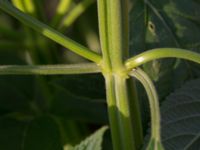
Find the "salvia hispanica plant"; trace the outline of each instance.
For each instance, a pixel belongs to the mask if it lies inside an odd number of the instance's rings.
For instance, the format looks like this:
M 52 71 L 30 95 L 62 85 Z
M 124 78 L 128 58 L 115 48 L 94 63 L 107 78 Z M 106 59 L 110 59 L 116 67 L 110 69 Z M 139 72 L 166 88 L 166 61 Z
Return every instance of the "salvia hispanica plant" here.
M 141 149 L 154 150 L 198 150 L 200 146 L 200 92 L 199 67 L 194 63 L 200 63 L 200 56 L 197 52 L 200 48 L 200 3 L 196 0 L 174 1 L 166 0 L 162 1 L 152 0 L 83 0 L 79 1 L 65 0 L 59 0 L 52 9 L 56 12 L 52 11 L 50 6 L 54 1 L 20 0 L 0 0 L 1 19 L 0 28 L 0 55 L 3 60 L 4 52 L 13 54 L 11 59 L 17 57 L 23 58 L 26 63 L 6 64 L 4 60 L 0 68 L 1 79 L 0 83 L 1 94 L 0 111 L 1 115 L 0 122 L 0 149 L 5 150 L 17 149 L 30 150 L 69 150 L 99 150 L 104 149 L 125 150 L 137 150 Z M 90 132 L 91 125 L 94 129 L 99 125 L 104 126 L 80 143 L 80 141 Z M 95 20 L 96 3 L 97 7 L 99 35 L 96 33 Z M 83 39 L 79 44 L 67 36 Z M 25 84 L 15 78 L 21 77 L 15 75 L 22 75 Z M 35 75 L 34 82 L 28 77 L 23 75 Z M 79 19 L 76 27 L 70 26 Z M 13 75 L 14 79 L 11 79 L 6 75 Z M 104 95 L 104 86 L 105 84 L 106 99 Z M 16 19 L 11 18 L 3 13 L 8 14 Z M 68 51 L 71 51 L 79 56 L 74 55 Z M 98 47 L 98 42 L 100 51 L 94 47 Z M 80 19 L 81 14 L 85 19 Z M 150 119 L 150 131 L 148 129 Z M 18 21 L 24 23 L 19 25 Z M 111 134 L 111 141 L 108 139 Z M 104 101 L 107 107 L 104 106 Z

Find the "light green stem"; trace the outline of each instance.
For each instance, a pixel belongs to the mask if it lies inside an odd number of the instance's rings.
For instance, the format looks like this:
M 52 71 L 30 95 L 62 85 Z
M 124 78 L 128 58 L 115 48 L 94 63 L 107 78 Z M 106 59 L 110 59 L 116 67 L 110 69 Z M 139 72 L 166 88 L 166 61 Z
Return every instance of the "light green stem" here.
M 59 0 L 59 2 L 54 16 L 51 23 L 50 22 L 51 26 L 56 27 L 60 24 L 60 22 L 65 14 L 68 12 L 72 2 L 72 0 Z
M 122 70 L 124 66 L 123 63 L 124 58 L 127 57 L 128 53 L 128 41 L 129 36 L 128 31 L 128 0 L 107 0 L 107 8 L 108 26 L 108 30 L 109 46 L 110 44 L 109 51 L 109 56 L 112 60 L 111 62 L 113 71 Z
M 79 4 L 75 5 L 75 6 L 64 19 L 62 26 L 62 31 L 66 29 L 71 25 L 72 25 L 77 18 L 82 14 L 83 14 L 88 7 L 96 1 L 94 0 L 82 0 Z
M 140 81 L 144 87 L 147 93 L 147 94 L 149 101 L 150 106 L 151 120 L 151 138 L 146 149 L 147 150 L 164 150 L 164 148 L 161 142 L 161 134 L 160 115 L 159 102 L 157 93 L 153 83 L 150 78 L 144 71 L 139 68 L 135 68 L 137 69 L 132 69 L 134 70 L 130 72 L 130 75 L 134 77 Z
M 147 93 L 148 98 L 149 100 L 151 115 L 151 131 L 152 137 L 159 141 L 160 139 L 160 117 L 159 102 L 157 93 L 153 83 L 146 73 L 142 70 L 138 68 L 134 69 L 130 73 L 130 75 L 134 77 L 140 81 L 144 87 Z
M 121 138 L 122 138 L 120 131 L 119 120 L 119 111 L 116 104 L 116 99 L 115 82 L 114 77 L 111 75 L 107 75 L 105 76 L 106 84 L 106 91 L 108 111 L 109 116 L 109 120 L 111 131 L 112 141 L 113 145 L 113 149 L 116 150 L 121 150 L 123 149 L 122 142 Z
M 91 63 L 87 63 L 85 64 L 81 64 L 63 65 L 1 65 L 0 68 L 0 75 L 59 75 L 76 74 L 81 74 L 92 73 L 96 73 L 101 72 L 100 68 L 95 64 Z
M 109 118 L 109 122 L 111 130 L 112 141 L 114 150 L 120 150 L 124 147 L 122 147 L 122 142 L 120 132 L 119 122 L 118 118 L 119 111 L 117 107 L 116 101 L 116 97 L 115 84 L 114 78 L 112 74 L 108 74 L 112 72 L 112 70 L 111 59 L 109 55 L 110 44 L 108 32 L 108 10 L 107 6 L 108 1 L 106 0 L 98 0 L 98 10 L 99 28 L 100 38 L 101 48 L 103 55 L 103 64 L 100 64 L 104 67 L 102 67 L 106 82 L 106 91 Z
M 12 0 L 12 2 L 16 7 L 22 11 L 34 16 L 35 18 L 36 16 L 36 14 L 34 13 L 36 13 L 34 5 L 33 0 Z
M 24 2 L 23 4 L 22 0 L 12 0 L 13 5 L 22 11 L 26 11 L 24 9 Z
M 98 3 L 99 27 L 100 31 L 100 35 L 101 47 L 103 55 L 103 61 L 101 65 L 106 82 L 107 103 L 108 103 L 109 118 L 114 150 L 136 150 L 136 141 L 134 136 L 133 125 L 133 119 L 130 108 L 130 99 L 127 88 L 127 74 L 126 69 L 124 65 L 124 60 L 128 55 L 128 11 L 127 7 L 128 1 L 126 0 L 99 0 Z M 138 148 L 140 145 L 138 143 Z
M 130 70 L 139 66 L 147 62 L 151 61 L 155 59 L 168 58 L 179 58 L 188 60 L 193 61 L 199 63 L 200 63 L 200 54 L 187 50 L 175 48 L 158 48 L 160 49 L 155 49 L 144 52 L 131 58 L 127 60 L 125 64 L 128 70 Z
M 117 107 L 119 111 L 119 124 L 122 147 L 122 149 L 120 150 L 135 150 L 137 146 L 136 145 L 136 141 L 135 141 L 137 137 L 134 137 L 134 132 L 133 128 L 134 128 L 132 117 L 131 115 L 129 97 L 128 98 L 127 79 L 124 77 L 119 75 L 115 75 L 114 77 L 115 81 L 115 87 Z
M 101 57 L 100 55 L 81 45 L 72 40 L 48 26 L 30 16 L 25 14 L 14 7 L 6 0 L 0 0 L 0 9 L 1 9 L 19 20 L 30 27 L 37 31 L 43 35 L 56 42 L 72 51 L 81 56 L 97 63 L 100 63 L 101 59 Z

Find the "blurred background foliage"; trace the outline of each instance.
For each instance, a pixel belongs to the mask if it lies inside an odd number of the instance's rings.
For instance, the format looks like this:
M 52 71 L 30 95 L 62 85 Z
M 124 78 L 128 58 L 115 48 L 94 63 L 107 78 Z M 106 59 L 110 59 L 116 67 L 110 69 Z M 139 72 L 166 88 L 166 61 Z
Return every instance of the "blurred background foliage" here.
M 86 75 L 52 76 L 18 76 L 14 75 L 8 76 L 1 76 L 0 81 L 0 149 L 9 150 L 13 149 L 18 150 L 22 148 L 29 150 L 32 149 L 42 150 L 57 149 L 62 149 L 64 145 L 75 145 L 81 141 L 100 127 L 108 123 L 107 112 L 105 97 L 105 89 L 103 76 L 99 74 Z M 23 11 L 54 28 L 58 30 L 72 39 L 97 52 L 100 52 L 100 48 L 98 34 L 98 23 L 96 0 L 50 0 L 30 0 L 31 5 L 26 4 L 26 0 L 10 0 L 14 5 Z M 88 61 L 72 53 L 66 49 L 35 32 L 10 16 L 0 11 L 0 64 L 3 65 L 49 64 L 68 64 L 86 62 Z M 106 133 L 107 140 L 104 142 L 108 150 L 110 143 L 110 134 Z

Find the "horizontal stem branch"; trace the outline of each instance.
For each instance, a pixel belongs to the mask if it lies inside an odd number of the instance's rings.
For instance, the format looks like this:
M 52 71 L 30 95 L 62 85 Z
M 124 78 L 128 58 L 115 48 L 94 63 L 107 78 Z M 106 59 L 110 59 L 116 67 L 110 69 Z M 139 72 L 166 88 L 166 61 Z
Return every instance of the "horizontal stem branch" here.
M 61 65 L 1 65 L 0 68 L 0 75 L 59 75 L 76 74 L 81 74 L 92 73 L 96 73 L 101 72 L 100 67 L 93 63 L 82 63 L 84 64 L 79 64 Z
M 78 43 L 65 36 L 47 25 L 28 15 L 22 12 L 16 8 L 11 5 L 7 0 L 0 0 L 0 9 L 1 9 L 11 15 L 25 24 L 33 29 L 37 31 L 43 35 L 56 42 L 68 49 L 81 56 L 94 62 L 99 63 L 100 63 L 101 59 L 101 56 L 98 54 L 85 47 Z
M 200 54 L 187 50 L 175 48 L 158 48 L 160 49 L 155 49 L 144 52 L 133 57 L 127 60 L 125 64 L 127 69 L 130 70 L 139 66 L 147 62 L 151 61 L 155 59 L 166 58 L 179 58 L 189 60 L 198 63 L 200 63 Z

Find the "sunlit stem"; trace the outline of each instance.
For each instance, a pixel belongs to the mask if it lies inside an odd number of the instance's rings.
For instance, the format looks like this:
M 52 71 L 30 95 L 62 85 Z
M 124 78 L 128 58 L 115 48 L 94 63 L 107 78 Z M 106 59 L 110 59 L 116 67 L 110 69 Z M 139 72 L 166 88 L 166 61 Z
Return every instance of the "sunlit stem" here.
M 19 20 L 30 27 L 37 31 L 43 35 L 56 42 L 68 49 L 81 56 L 94 62 L 99 63 L 101 62 L 101 56 L 98 54 L 85 47 L 78 43 L 72 40 L 60 33 L 55 30 L 47 25 L 46 25 L 34 18 L 20 11 L 14 7 L 6 0 L 1 0 L 0 3 L 0 9 L 1 9 Z
M 134 77 L 140 81 L 144 87 L 147 93 L 148 98 L 149 100 L 151 115 L 151 131 L 152 137 L 156 139 L 158 141 L 160 141 L 160 117 L 159 102 L 157 93 L 153 83 L 146 73 L 142 70 L 138 68 L 134 69 L 130 73 L 130 75 Z
M 64 15 L 66 15 L 67 11 L 68 12 L 72 2 L 72 0 L 59 0 L 59 2 L 57 6 L 56 11 L 51 23 L 51 26 L 56 27 L 59 25 Z
M 200 54 L 187 50 L 175 48 L 159 48 L 157 49 L 149 50 L 133 57 L 127 60 L 125 64 L 127 69 L 130 70 L 139 66 L 145 63 L 156 59 L 167 58 L 179 58 L 189 60 L 198 63 L 200 63 Z
M 75 5 L 75 6 L 64 19 L 62 26 L 62 31 L 66 29 L 75 22 L 76 19 L 82 14 L 83 14 L 88 7 L 96 1 L 94 0 L 82 0 L 79 4 Z
M 96 64 L 90 63 L 83 64 L 85 63 L 81 64 L 63 65 L 1 65 L 0 68 L 0 75 L 59 75 L 76 74 L 80 74 L 93 73 L 97 73 L 102 71 L 100 69 Z

